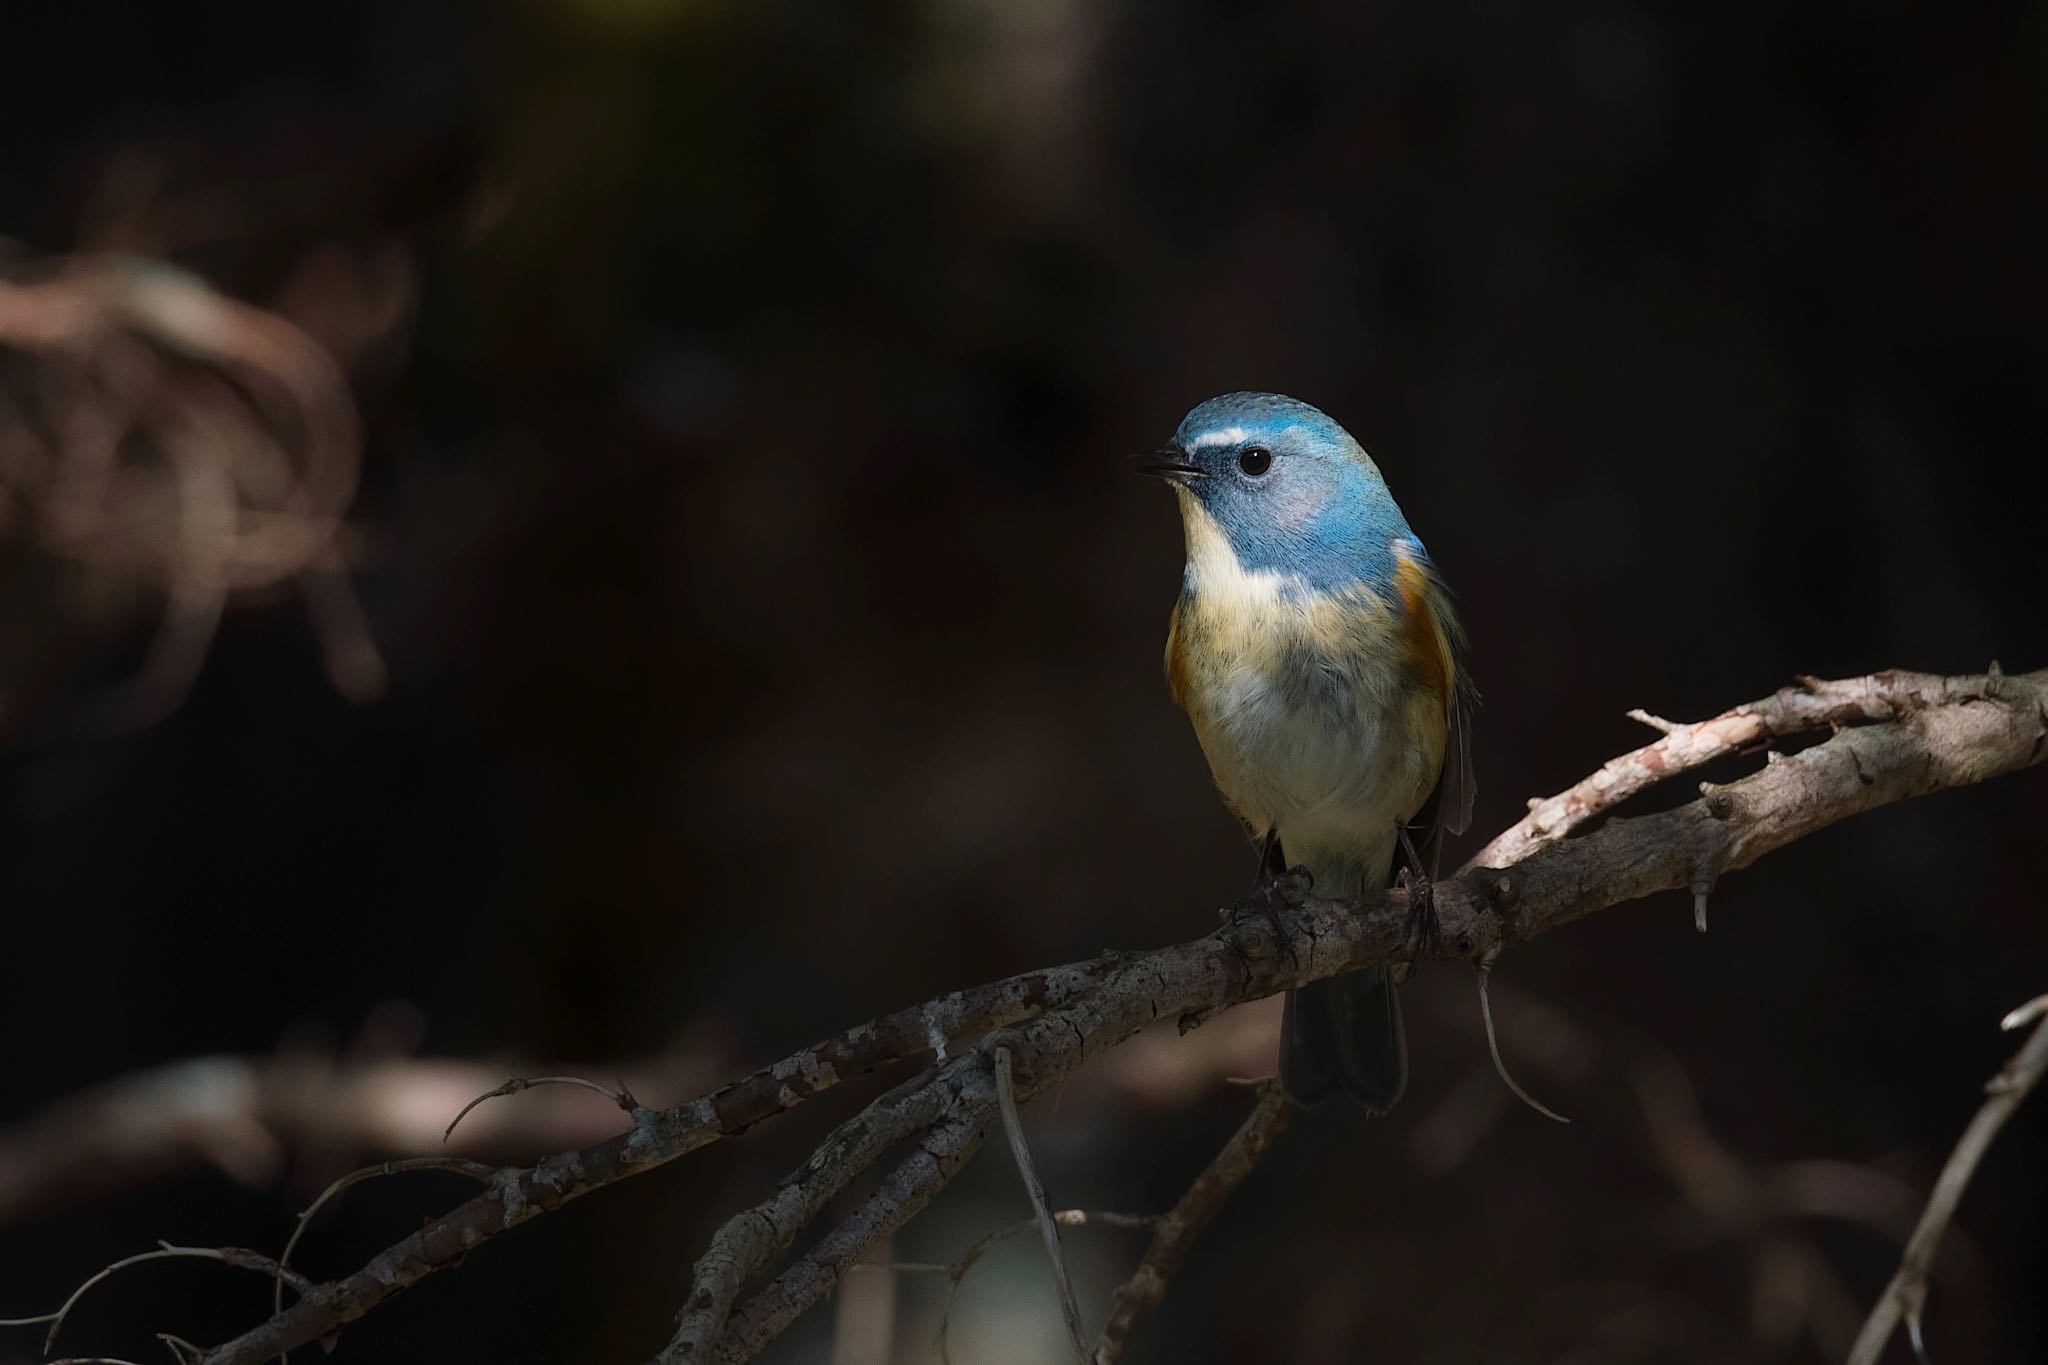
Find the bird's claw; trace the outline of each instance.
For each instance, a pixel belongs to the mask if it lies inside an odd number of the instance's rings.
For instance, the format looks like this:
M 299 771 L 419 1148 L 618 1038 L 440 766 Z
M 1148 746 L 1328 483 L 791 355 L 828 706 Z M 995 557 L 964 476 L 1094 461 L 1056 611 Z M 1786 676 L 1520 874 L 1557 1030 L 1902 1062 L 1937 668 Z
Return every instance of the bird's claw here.
M 1434 883 L 1426 875 L 1405 867 L 1399 874 L 1398 882 L 1408 896 L 1408 910 L 1406 922 L 1406 934 L 1416 957 L 1433 954 L 1442 946 L 1442 930 L 1434 899 Z
M 1262 877 L 1245 900 L 1226 912 L 1227 922 L 1232 927 L 1247 914 L 1257 914 L 1264 918 L 1278 945 L 1297 966 L 1299 960 L 1280 918 L 1281 909 L 1298 907 L 1304 903 L 1313 884 L 1313 876 L 1303 867 L 1295 867 L 1285 872 Z
M 1254 890 L 1254 895 L 1264 894 L 1273 897 L 1289 908 L 1298 908 L 1305 903 L 1313 886 L 1313 876 L 1305 866 L 1296 866 L 1280 874 L 1267 878 Z

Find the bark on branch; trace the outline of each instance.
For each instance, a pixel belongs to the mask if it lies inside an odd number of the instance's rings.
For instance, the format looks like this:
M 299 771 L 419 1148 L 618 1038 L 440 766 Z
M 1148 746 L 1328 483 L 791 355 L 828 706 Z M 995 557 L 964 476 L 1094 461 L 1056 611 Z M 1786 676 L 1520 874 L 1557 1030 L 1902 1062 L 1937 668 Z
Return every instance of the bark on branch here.
M 791 1108 L 809 1096 L 884 1062 L 932 1050 L 936 1062 L 841 1125 L 797 1172 L 719 1231 L 696 1269 L 675 1337 L 657 1356 L 663 1363 L 748 1360 L 951 1180 L 999 1121 L 994 1051 L 1007 1048 L 1020 1103 L 1163 1017 L 1189 1026 L 1232 1006 L 1363 966 L 1411 961 L 1405 892 L 1395 891 L 1353 902 L 1308 899 L 1277 916 L 1285 947 L 1258 916 L 1151 953 L 1111 954 L 940 997 L 853 1028 L 706 1097 L 665 1110 L 635 1109 L 629 1132 L 507 1174 L 491 1188 L 387 1249 L 355 1273 L 313 1288 L 291 1307 L 203 1357 L 209 1365 L 252 1365 L 328 1335 L 496 1234 L 591 1191 L 641 1173 Z M 1696 726 L 1680 726 L 1533 809 L 1434 894 L 1444 934 L 1433 955 L 1478 960 L 1603 908 L 1673 889 L 1703 894 L 1718 878 L 1824 826 L 1888 803 L 1986 780 L 2048 758 L 2048 672 L 2008 677 L 1996 673 L 1952 678 L 1894 673 L 1789 689 Z M 1834 728 L 1833 736 L 1727 784 L 1702 784 L 1699 798 L 1658 814 L 1611 819 L 1590 834 L 1564 837 L 1655 782 L 1790 734 Z M 749 1279 L 797 1239 L 830 1198 L 909 1142 L 869 1197 L 772 1281 L 742 1300 Z

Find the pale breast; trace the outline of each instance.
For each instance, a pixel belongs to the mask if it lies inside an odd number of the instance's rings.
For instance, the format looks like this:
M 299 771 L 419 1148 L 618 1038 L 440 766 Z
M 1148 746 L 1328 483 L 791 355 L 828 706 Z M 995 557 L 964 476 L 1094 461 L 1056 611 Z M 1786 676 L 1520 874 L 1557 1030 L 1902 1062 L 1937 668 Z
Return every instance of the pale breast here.
M 1313 866 L 1340 857 L 1386 868 L 1397 822 L 1410 818 L 1426 799 L 1443 761 L 1444 703 L 1405 662 L 1397 610 L 1365 589 L 1326 597 L 1275 581 L 1270 592 L 1188 592 L 1177 607 L 1169 647 L 1169 669 L 1223 795 L 1253 829 L 1278 828 L 1291 858 Z

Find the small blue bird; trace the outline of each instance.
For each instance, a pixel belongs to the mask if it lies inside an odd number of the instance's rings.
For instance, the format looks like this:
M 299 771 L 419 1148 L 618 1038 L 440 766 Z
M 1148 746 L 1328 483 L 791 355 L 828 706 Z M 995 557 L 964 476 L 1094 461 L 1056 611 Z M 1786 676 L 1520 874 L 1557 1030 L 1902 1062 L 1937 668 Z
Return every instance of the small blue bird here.
M 1300 866 L 1321 896 L 1352 897 L 1390 884 L 1398 849 L 1410 849 L 1416 878 L 1429 874 L 1443 831 L 1462 832 L 1473 800 L 1467 716 L 1474 694 L 1463 670 L 1463 636 L 1442 581 L 1391 495 L 1379 468 L 1350 434 L 1316 407 L 1282 395 L 1245 392 L 1215 397 L 1190 411 L 1167 448 L 1138 460 L 1137 468 L 1171 482 L 1181 510 L 1188 558 L 1167 641 L 1166 670 L 1172 697 L 1188 714 L 1222 796 L 1260 844 L 1263 875 Z M 1394 984 L 1383 967 L 1314 983 L 1287 995 L 1281 1036 L 1280 1079 L 1289 1096 L 1306 1105 L 1343 1091 L 1374 1114 L 1389 1110 L 1406 1087 L 1406 1045 Z

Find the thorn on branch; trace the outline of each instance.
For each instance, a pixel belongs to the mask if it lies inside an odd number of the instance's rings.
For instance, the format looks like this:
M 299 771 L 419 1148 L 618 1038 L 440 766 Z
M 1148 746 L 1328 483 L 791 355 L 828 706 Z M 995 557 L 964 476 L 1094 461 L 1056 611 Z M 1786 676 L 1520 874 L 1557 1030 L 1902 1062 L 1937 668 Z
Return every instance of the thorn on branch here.
M 1906 1325 L 1910 1344 L 1920 1365 L 1932 1365 L 1932 1361 L 1924 1340 L 1922 1307 L 1917 1307 L 1906 1316 Z
M 2048 1014 L 2048 994 L 2043 994 L 2014 1009 L 2002 1018 L 2000 1026 L 2003 1031 L 2011 1032 L 2028 1025 Z
M 1648 712 L 1640 707 L 1626 712 L 1628 718 L 1664 734 L 1670 734 L 1681 728 L 1678 724 Z

